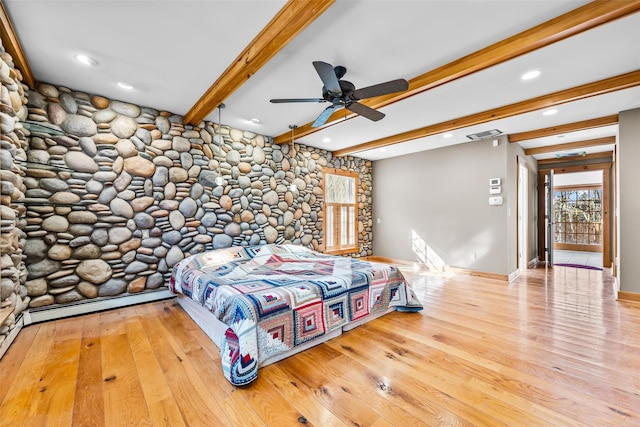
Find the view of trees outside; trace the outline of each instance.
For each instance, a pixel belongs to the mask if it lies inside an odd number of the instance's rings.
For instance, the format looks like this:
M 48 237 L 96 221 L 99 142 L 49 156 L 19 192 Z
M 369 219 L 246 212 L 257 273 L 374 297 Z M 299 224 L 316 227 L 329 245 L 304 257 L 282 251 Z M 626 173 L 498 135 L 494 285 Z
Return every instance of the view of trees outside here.
M 602 245 L 602 187 L 574 188 L 556 188 L 554 200 L 555 230 L 555 243 L 590 245 Z

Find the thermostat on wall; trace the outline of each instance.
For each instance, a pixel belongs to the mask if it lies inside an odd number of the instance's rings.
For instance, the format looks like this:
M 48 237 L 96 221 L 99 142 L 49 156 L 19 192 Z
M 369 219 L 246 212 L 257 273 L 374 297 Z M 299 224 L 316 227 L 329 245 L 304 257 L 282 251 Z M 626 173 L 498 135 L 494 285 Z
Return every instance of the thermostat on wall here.
M 501 179 L 499 178 L 491 178 L 489 181 L 489 185 L 492 186 L 500 186 L 501 184 Z

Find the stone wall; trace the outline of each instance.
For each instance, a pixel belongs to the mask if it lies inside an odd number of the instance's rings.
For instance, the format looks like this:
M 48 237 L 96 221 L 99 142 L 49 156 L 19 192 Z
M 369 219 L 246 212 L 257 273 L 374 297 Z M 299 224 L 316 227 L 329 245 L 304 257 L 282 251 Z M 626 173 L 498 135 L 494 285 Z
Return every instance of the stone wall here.
M 27 116 L 26 101 L 21 73 L 14 66 L 11 56 L 4 49 L 0 40 L 0 202 L 0 262 L 1 266 L 0 289 L 0 346 L 4 342 L 9 334 L 16 327 L 16 318 L 28 305 L 30 300 L 25 289 L 26 270 L 22 254 L 25 242 L 23 230 L 25 223 L 25 206 L 19 202 L 24 196 L 23 172 L 20 168 L 21 161 L 27 160 L 25 152 L 27 144 L 25 135 L 19 121 Z
M 351 157 L 333 158 L 330 152 L 301 145 L 277 145 L 268 137 L 207 122 L 195 127 L 185 124 L 180 116 L 43 83 L 28 93 L 28 120 L 43 123 L 60 131 L 58 135 L 31 131 L 27 153 L 28 167 L 24 181 L 27 212 L 25 253 L 28 272 L 27 288 L 31 308 L 151 290 L 166 286 L 171 267 L 186 256 L 208 250 L 236 245 L 253 245 L 267 243 L 295 243 L 318 249 L 322 247 L 322 166 L 356 171 L 360 173 L 359 204 L 359 256 L 371 255 L 372 227 L 371 198 L 371 162 Z M 215 183 L 219 174 L 224 181 L 220 186 Z

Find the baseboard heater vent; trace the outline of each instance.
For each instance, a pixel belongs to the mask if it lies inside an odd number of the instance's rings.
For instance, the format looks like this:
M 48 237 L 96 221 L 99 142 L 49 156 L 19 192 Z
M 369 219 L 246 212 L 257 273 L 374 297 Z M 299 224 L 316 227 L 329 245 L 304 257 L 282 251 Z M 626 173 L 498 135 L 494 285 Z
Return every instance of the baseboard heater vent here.
M 90 313 L 133 305 L 148 302 L 171 298 L 175 296 L 167 288 L 159 290 L 154 290 L 133 294 L 127 294 L 119 296 L 99 298 L 80 301 L 62 306 L 54 306 L 31 309 L 24 312 L 24 325 L 48 321 Z

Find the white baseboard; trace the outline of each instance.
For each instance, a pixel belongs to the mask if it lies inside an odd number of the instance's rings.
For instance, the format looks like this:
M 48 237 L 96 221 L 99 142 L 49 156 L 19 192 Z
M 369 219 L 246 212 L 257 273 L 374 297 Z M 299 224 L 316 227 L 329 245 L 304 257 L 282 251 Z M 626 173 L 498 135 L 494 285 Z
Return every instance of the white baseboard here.
M 0 346 L 0 358 L 1 360 L 8 349 L 15 339 L 22 328 L 24 324 L 24 316 L 19 316 L 14 328 Z
M 148 302 L 171 298 L 175 296 L 167 289 L 162 289 L 134 294 L 130 294 L 119 296 L 93 300 L 85 300 L 58 307 L 31 309 L 24 313 L 24 326 L 31 324 L 84 314 Z

